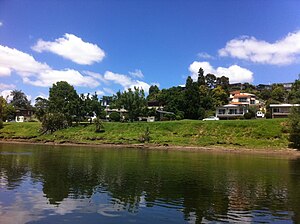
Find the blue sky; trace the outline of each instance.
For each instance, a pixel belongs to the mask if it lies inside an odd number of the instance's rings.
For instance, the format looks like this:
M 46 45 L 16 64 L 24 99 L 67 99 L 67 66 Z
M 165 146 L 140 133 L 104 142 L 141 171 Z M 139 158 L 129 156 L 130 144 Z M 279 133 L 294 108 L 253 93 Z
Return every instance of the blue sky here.
M 184 1 L 172 0 L 154 0 L 150 1 L 134 0 L 87 1 L 31 0 L 0 0 L 0 91 L 3 96 L 13 89 L 20 89 L 33 99 L 37 96 L 47 96 L 49 88 L 56 81 L 65 80 L 74 85 L 78 93 L 96 92 L 100 95 L 110 95 L 115 92 L 134 86 L 140 86 L 146 90 L 152 84 L 156 84 L 163 88 L 184 84 L 187 76 L 196 77 L 196 73 L 200 66 L 207 72 L 215 73 L 217 76 L 226 75 L 230 77 L 231 82 L 271 83 L 276 82 L 293 82 L 300 72 L 300 1 L 253 0 L 249 1 L 229 0 Z

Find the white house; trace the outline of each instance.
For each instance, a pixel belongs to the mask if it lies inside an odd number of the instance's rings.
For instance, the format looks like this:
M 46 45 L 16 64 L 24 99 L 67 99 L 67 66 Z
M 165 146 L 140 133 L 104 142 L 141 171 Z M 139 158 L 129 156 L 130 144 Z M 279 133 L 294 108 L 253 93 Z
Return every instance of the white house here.
M 295 106 L 299 107 L 300 105 L 300 104 L 270 104 L 272 118 L 282 118 L 286 117 L 290 114 L 291 110 L 291 108 Z

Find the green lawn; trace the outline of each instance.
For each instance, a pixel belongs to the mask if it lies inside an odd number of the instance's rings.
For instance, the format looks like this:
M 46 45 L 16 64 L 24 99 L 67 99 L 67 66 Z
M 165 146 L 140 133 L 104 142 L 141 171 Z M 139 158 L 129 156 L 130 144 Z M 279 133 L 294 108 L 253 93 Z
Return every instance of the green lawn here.
M 6 139 L 30 139 L 30 141 L 44 141 L 84 143 L 97 143 L 130 144 L 139 143 L 139 138 L 149 126 L 150 134 L 150 143 L 163 145 L 196 146 L 227 146 L 241 148 L 275 148 L 273 149 L 285 148 L 288 146 L 287 119 L 264 119 L 260 120 L 240 120 L 218 121 L 205 121 L 189 120 L 162 122 L 146 123 L 141 122 L 127 123 L 118 123 L 112 122 L 104 123 L 105 133 L 94 133 L 95 125 L 90 125 L 73 127 L 55 132 L 54 134 L 41 135 L 39 131 L 40 123 L 5 123 L 4 128 L 0 130 L 0 137 Z

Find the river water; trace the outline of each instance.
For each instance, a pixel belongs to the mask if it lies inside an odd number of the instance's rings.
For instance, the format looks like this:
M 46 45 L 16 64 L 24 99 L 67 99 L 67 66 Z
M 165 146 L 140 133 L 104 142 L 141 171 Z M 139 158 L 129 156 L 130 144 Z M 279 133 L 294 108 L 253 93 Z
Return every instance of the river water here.
M 290 159 L 286 157 L 276 156 L 199 152 L 169 151 L 133 149 L 104 149 L 84 147 L 21 145 L 0 144 L 0 223 L 150 223 L 214 223 L 218 222 L 243 223 L 300 223 L 300 159 Z

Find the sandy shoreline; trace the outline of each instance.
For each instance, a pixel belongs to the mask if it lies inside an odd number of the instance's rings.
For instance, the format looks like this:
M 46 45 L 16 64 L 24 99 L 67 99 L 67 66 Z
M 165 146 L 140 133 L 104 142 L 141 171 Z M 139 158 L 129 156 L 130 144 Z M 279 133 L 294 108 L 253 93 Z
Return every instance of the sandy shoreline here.
M 3 138 L 0 142 L 2 144 L 21 144 L 38 145 L 61 146 L 73 146 L 82 147 L 105 148 L 131 148 L 149 150 L 156 150 L 179 151 L 202 152 L 230 153 L 257 154 L 272 156 L 273 155 L 293 157 L 300 157 L 300 151 L 288 148 L 277 149 L 265 148 L 261 149 L 241 148 L 228 147 L 212 146 L 202 147 L 204 146 L 185 146 L 167 145 L 145 144 L 107 144 L 101 143 L 97 144 L 89 143 L 79 143 L 67 142 L 63 143 L 53 142 L 35 142 L 28 140 L 21 140 L 9 139 L 3 140 Z

